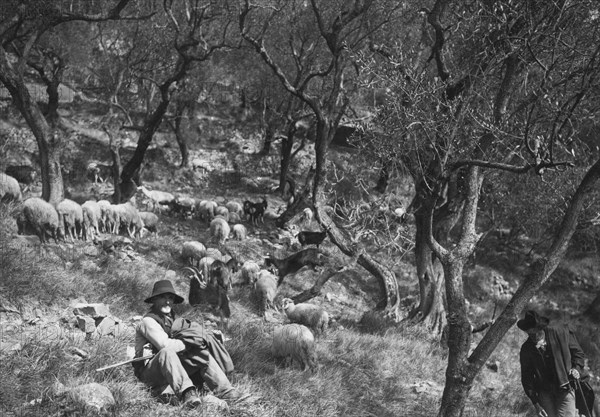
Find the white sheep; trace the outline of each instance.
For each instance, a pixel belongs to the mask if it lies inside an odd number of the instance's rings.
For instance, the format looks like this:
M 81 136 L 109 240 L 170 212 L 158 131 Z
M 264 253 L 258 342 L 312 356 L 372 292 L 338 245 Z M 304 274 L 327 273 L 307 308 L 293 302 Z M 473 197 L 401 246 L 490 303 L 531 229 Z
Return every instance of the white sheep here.
M 200 260 L 206 256 L 206 248 L 201 242 L 195 241 L 187 241 L 183 243 L 181 253 L 182 258 L 192 266 L 199 265 Z
M 329 322 L 329 315 L 325 310 L 318 306 L 313 304 L 307 303 L 294 304 L 294 301 L 288 298 L 284 298 L 282 301 L 282 306 L 289 320 L 294 323 L 302 324 L 312 329 L 316 335 L 323 334 L 327 329 Z
M 102 210 L 100 205 L 95 201 L 90 200 L 83 203 L 81 207 L 83 212 L 83 236 L 86 241 L 89 236 L 93 240 L 95 234 L 99 235 L 99 223 L 102 216 Z
M 224 261 L 226 262 L 228 260 L 224 260 L 224 255 L 216 248 L 206 248 L 205 256 L 208 257 L 215 258 L 213 259 Z
M 196 209 L 198 214 L 200 218 L 206 221 L 212 220 L 215 216 L 215 210 L 218 205 L 216 202 L 209 200 L 201 200 L 198 204 Z
M 232 228 L 232 233 L 235 239 L 239 240 L 243 240 L 247 238 L 247 231 L 246 227 L 242 224 L 235 224 Z
M 241 217 L 239 214 L 235 213 L 229 213 L 229 222 L 232 223 L 240 223 L 241 221 Z
M 111 203 L 107 200 L 99 200 L 98 204 L 101 210 L 101 217 L 99 221 L 99 228 L 104 232 L 110 232 L 114 226 L 111 224 L 109 224 L 109 213 L 111 210 Z
M 64 234 L 65 240 L 68 234 L 74 244 L 75 237 L 79 238 L 83 225 L 83 214 L 82 207 L 77 203 L 69 199 L 65 199 L 57 204 L 56 208 L 59 218 L 59 223 L 64 229 Z
M 153 233 L 158 234 L 158 227 L 159 219 L 157 215 L 151 212 L 143 211 L 144 212 L 139 212 L 139 215 L 142 221 L 144 226 L 149 232 Z
M 121 226 L 125 227 L 129 236 L 133 238 L 136 235 L 142 238 L 144 224 L 136 208 L 130 203 L 129 202 L 110 206 L 119 217 L 115 217 L 115 225 L 112 233 L 118 234 Z
M 277 291 L 277 277 L 268 271 L 262 270 L 254 284 L 254 290 L 259 302 L 259 308 L 263 316 L 266 317 L 266 312 L 269 307 L 275 309 L 274 301 Z
M 0 201 L 22 201 L 22 195 L 19 183 L 15 178 L 4 173 L 0 173 Z
M 315 341 L 313 334 L 307 327 L 299 324 L 287 324 L 285 325 L 276 327 L 273 334 L 272 351 L 273 356 L 277 358 L 282 356 L 287 362 L 288 360 L 293 364 L 294 359 L 299 363 L 303 371 L 308 367 L 314 372 L 316 370 L 317 360 Z
M 212 220 L 210 224 L 210 233 L 211 237 L 217 241 L 220 245 L 224 244 L 230 233 L 230 227 L 225 219 L 217 217 Z
M 242 282 L 245 284 L 249 284 L 254 285 L 258 278 L 259 277 L 260 269 L 259 265 L 253 261 L 247 261 L 243 263 L 241 268 Z
M 46 232 L 49 232 L 57 244 L 57 234 L 60 229 L 59 217 L 57 211 L 51 204 L 40 198 L 35 197 L 27 199 L 23 204 L 21 219 L 22 223 L 19 228 L 23 231 L 28 227 L 30 227 L 40 239 L 41 243 L 46 243 Z
M 150 191 L 144 186 L 140 186 L 136 189 L 140 191 L 150 200 L 150 206 L 153 211 L 157 209 L 161 210 L 164 207 L 170 207 L 175 201 L 175 197 L 173 194 L 166 192 L 154 190 Z
M 219 216 L 223 218 L 225 221 L 229 221 L 229 210 L 224 206 L 217 206 L 214 211 L 215 215 L 215 217 Z
M 243 213 L 243 207 L 241 203 L 234 201 L 229 201 L 229 202 L 225 204 L 225 206 L 228 210 L 230 214 L 236 214 L 241 217 Z

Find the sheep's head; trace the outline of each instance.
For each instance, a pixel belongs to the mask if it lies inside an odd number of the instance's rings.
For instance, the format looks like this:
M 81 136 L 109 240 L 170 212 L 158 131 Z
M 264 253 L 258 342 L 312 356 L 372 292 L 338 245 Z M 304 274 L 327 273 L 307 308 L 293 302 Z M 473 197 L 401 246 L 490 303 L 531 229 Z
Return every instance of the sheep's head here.
M 284 298 L 281 302 L 282 308 L 284 311 L 288 309 L 289 307 L 294 305 L 294 301 L 292 299 L 288 298 Z
M 205 289 L 207 285 L 207 281 L 202 272 L 197 268 L 192 266 L 190 267 L 185 267 L 184 269 L 188 270 L 193 274 L 188 277 L 191 279 L 196 279 L 199 284 L 201 289 Z

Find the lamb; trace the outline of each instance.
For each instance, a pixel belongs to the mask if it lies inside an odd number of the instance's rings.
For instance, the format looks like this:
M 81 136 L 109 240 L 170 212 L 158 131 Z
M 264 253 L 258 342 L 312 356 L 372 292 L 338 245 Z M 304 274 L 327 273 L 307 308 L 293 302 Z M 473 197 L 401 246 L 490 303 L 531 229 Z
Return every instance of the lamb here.
M 182 258 L 191 265 L 194 266 L 195 262 L 199 268 L 200 260 L 206 256 L 206 249 L 204 245 L 200 242 L 196 241 L 188 241 L 183 243 L 181 253 Z
M 302 231 L 296 236 L 301 245 L 304 246 L 311 244 L 315 244 L 318 249 L 320 245 L 327 236 L 327 230 L 320 232 Z
M 259 309 L 263 316 L 266 317 L 266 312 L 269 307 L 275 309 L 274 301 L 277 291 L 278 286 L 276 277 L 268 271 L 262 270 L 259 274 L 258 278 L 254 284 L 254 290 L 260 304 Z
M 25 200 L 23 204 L 21 220 L 19 222 L 23 231 L 28 227 L 30 227 L 40 239 L 41 243 L 46 243 L 46 233 L 48 232 L 54 239 L 56 243 L 58 243 L 57 234 L 60 228 L 59 217 L 57 211 L 51 204 L 40 198 L 34 198 L 36 197 Z
M 291 322 L 302 324 L 312 329 L 316 336 L 322 334 L 327 330 L 329 322 L 329 314 L 322 308 L 316 305 L 308 303 L 301 303 L 296 305 L 292 299 L 288 298 L 284 298 L 282 301 L 282 307 L 286 314 L 286 315 Z
M 161 209 L 161 206 L 171 206 L 175 200 L 175 198 L 173 194 L 166 192 L 154 190 L 150 191 L 144 186 L 140 186 L 136 189 L 141 191 L 150 201 L 150 206 L 152 210 Z
M 211 237 L 217 241 L 220 245 L 224 244 L 230 233 L 230 227 L 225 219 L 221 218 L 214 218 L 210 224 L 210 231 Z
M 322 266 L 323 264 L 321 253 L 318 249 L 312 248 L 308 248 L 300 251 L 284 259 L 279 259 L 272 257 L 266 257 L 265 260 L 266 267 L 273 266 L 277 268 L 279 277 L 278 285 L 281 285 L 285 276 L 295 272 L 304 266 L 311 265 L 313 269 L 317 266 Z
M 304 372 L 307 367 L 314 372 L 316 368 L 317 357 L 314 337 L 310 330 L 305 326 L 298 324 L 286 324 L 286 325 L 276 327 L 273 334 L 272 353 L 274 357 L 283 357 L 287 362 L 288 358 L 292 364 L 295 359 L 299 364 Z
M 158 225 L 159 219 L 157 215 L 151 212 L 143 211 L 145 212 L 139 212 L 139 215 L 142 221 L 144 226 L 148 231 L 157 235 L 158 233 Z
M 94 234 L 99 235 L 99 222 L 102 216 L 102 210 L 100 205 L 95 201 L 85 201 L 82 205 L 83 217 L 83 234 L 84 240 L 87 240 L 88 234 L 91 239 L 94 239 Z
M 253 261 L 247 261 L 243 263 L 241 268 L 242 276 L 242 282 L 245 284 L 249 284 L 254 285 L 258 278 L 259 277 L 260 269 L 259 265 Z
M 235 224 L 232 228 L 232 233 L 235 239 L 239 240 L 243 240 L 247 238 L 247 230 L 245 226 L 241 224 Z
M 17 180 L 11 176 L 4 173 L 0 173 L 0 201 L 3 202 L 18 201 L 22 201 L 22 195 L 21 190 L 19 184 Z
M 77 203 L 69 199 L 65 199 L 58 203 L 56 208 L 59 218 L 59 223 L 64 229 L 64 236 L 69 235 L 73 244 L 75 240 L 75 236 L 79 238 L 83 227 L 83 214 L 82 207 Z

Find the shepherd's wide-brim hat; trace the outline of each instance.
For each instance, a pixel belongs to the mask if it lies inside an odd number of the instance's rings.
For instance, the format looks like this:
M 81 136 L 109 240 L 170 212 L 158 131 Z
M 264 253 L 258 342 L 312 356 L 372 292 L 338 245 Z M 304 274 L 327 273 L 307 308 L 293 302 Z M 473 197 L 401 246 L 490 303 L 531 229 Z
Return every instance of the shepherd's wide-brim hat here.
M 540 329 L 544 328 L 548 325 L 550 320 L 546 317 L 540 315 L 536 312 L 532 310 L 528 310 L 525 314 L 524 318 L 519 320 L 517 323 L 518 328 L 524 331 L 527 331 L 535 328 Z
M 152 303 L 153 298 L 160 295 L 167 294 L 172 294 L 175 298 L 174 303 L 177 304 L 181 303 L 184 301 L 183 297 L 179 296 L 175 291 L 171 281 L 167 280 L 162 280 L 155 282 L 152 293 L 149 297 L 143 301 L 147 303 Z

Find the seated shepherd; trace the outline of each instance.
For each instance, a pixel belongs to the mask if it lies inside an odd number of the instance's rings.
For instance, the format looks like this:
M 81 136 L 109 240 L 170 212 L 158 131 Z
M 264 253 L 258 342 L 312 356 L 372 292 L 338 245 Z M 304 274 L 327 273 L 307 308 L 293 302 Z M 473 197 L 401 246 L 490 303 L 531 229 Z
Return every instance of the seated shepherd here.
M 152 388 L 154 394 L 161 394 L 169 385 L 185 407 L 194 408 L 203 403 L 197 391 L 205 382 L 216 397 L 231 403 L 242 401 L 250 397 L 232 386 L 227 375 L 235 369 L 230 356 L 223 344 L 223 337 L 221 331 L 208 329 L 202 324 L 181 318 L 176 318 L 171 305 L 181 303 L 185 300 L 176 293 L 171 282 L 167 280 L 160 280 L 155 283 L 151 294 L 144 302 L 151 304 L 150 310 L 136 328 L 135 347 L 135 358 L 155 354 L 151 359 L 133 363 L 136 377 Z

